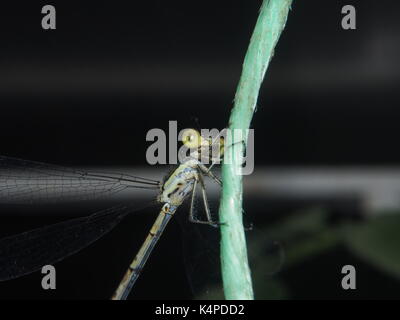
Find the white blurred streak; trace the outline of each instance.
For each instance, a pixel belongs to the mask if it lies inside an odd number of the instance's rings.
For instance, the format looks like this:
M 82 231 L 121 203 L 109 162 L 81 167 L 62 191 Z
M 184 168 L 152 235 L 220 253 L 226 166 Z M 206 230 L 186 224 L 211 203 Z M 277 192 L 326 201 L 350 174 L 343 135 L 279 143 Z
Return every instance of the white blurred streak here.
M 252 175 L 244 177 L 244 190 L 246 199 L 259 198 L 274 198 L 278 197 L 298 199 L 339 198 L 352 198 L 361 200 L 367 213 L 373 214 L 376 210 L 393 210 L 400 209 L 400 168 L 392 167 L 350 167 L 346 168 L 324 167 L 307 168 L 301 167 L 282 167 L 278 168 L 272 167 L 256 167 Z M 152 179 L 159 179 L 165 175 L 165 171 L 159 168 L 113 168 L 109 171 L 115 171 L 135 175 L 139 174 L 144 177 Z M 207 190 L 210 198 L 216 200 L 219 196 L 219 187 L 207 178 Z M 107 167 L 101 169 L 107 172 Z
M 366 214 L 372 214 L 384 210 L 400 210 L 400 168 L 378 167 L 346 168 L 324 167 L 279 167 L 256 167 L 252 175 L 244 177 L 244 185 L 245 201 L 261 201 L 270 199 L 295 200 L 304 200 L 315 201 L 319 199 L 352 199 L 361 201 Z M 139 175 L 143 177 L 158 180 L 162 179 L 166 173 L 164 169 L 148 167 L 144 168 L 140 167 L 120 168 L 122 167 L 96 168 L 83 168 L 99 172 L 119 172 L 134 175 Z M 112 199 L 131 200 L 140 199 L 153 192 L 139 189 L 127 189 L 115 195 Z M 217 201 L 219 196 L 219 187 L 209 179 L 206 178 L 207 190 L 210 200 Z

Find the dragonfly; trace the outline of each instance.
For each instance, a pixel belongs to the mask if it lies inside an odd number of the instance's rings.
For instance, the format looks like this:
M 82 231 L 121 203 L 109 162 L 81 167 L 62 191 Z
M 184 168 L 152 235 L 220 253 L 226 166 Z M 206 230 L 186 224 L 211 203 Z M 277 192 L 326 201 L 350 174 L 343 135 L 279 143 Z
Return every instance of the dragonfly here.
M 161 204 L 161 210 L 140 249 L 132 261 L 111 299 L 116 300 L 125 300 L 128 296 L 168 223 L 185 200 L 190 198 L 189 221 L 217 227 L 221 224 L 213 220 L 208 203 L 204 179 L 205 175 L 221 186 L 221 180 L 210 170 L 223 156 L 224 139 L 222 135 L 212 138 L 205 138 L 195 129 L 185 129 L 182 135 L 182 142 L 190 151 L 189 155 L 162 181 L 124 174 L 91 172 L 3 156 L 0 156 L 0 202 L 13 203 L 59 202 L 66 200 L 90 200 L 119 193 L 124 190 L 139 189 L 157 190 L 158 194 L 154 202 Z M 51 265 L 83 249 L 109 232 L 130 213 L 139 210 L 135 205 L 119 204 L 85 217 L 76 218 L 0 239 L 0 281 L 10 280 L 39 270 L 45 265 Z M 196 191 L 200 186 L 206 219 L 202 220 L 195 217 L 193 210 Z M 205 157 L 210 161 L 208 166 L 201 161 Z M 218 152 L 208 152 L 217 145 Z

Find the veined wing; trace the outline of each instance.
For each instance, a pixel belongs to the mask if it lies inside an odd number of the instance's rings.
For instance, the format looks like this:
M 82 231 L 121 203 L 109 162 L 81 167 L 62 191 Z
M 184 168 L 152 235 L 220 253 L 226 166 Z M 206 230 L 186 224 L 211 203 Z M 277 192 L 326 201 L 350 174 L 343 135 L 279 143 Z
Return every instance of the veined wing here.
M 136 210 L 133 206 L 125 205 L 119 205 L 95 213 L 89 216 L 78 218 L 36 229 L 12 236 L 7 237 L 0 240 L 0 281 L 12 279 L 31 273 L 40 269 L 45 265 L 52 264 L 69 256 L 86 247 L 110 231 L 129 213 Z
M 5 203 L 48 202 L 72 201 L 70 200 L 91 200 L 111 195 L 130 188 L 158 189 L 160 183 L 157 181 L 130 175 L 115 173 L 98 173 L 90 172 L 37 162 L 2 156 L 0 156 L 0 202 Z

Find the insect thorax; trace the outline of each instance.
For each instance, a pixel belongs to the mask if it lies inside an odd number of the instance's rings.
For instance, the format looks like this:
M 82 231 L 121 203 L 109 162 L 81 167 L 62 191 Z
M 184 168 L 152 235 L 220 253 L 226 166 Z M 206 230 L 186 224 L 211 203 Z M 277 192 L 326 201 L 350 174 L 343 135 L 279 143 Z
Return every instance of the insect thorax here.
M 177 169 L 173 171 L 171 175 L 167 178 L 162 188 L 162 190 L 158 198 L 158 201 L 164 203 L 169 203 L 173 205 L 177 206 L 181 205 L 186 198 L 192 192 L 194 183 L 197 178 L 198 174 L 197 170 L 198 161 L 194 159 L 190 159 L 181 164 Z

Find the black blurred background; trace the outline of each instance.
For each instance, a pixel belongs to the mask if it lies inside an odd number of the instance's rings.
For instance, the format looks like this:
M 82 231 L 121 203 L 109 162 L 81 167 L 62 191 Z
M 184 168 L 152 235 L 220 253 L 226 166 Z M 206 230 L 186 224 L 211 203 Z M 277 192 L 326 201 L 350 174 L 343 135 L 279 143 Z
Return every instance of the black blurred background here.
M 169 120 L 177 120 L 179 129 L 196 126 L 195 117 L 204 128 L 226 127 L 243 60 L 262 1 L 234 1 L 168 2 L 155 0 L 150 2 L 99 1 L 92 3 L 81 1 L 30 1 L 26 3 L 3 3 L 0 23 L 1 45 L 0 58 L 1 154 L 21 158 L 71 166 L 122 167 L 142 168 L 146 166 L 145 151 L 149 144 L 145 139 L 148 130 L 154 128 L 167 129 Z M 367 173 L 375 169 L 396 171 L 400 162 L 400 151 L 397 146 L 400 66 L 397 60 L 400 53 L 398 12 L 400 5 L 396 0 L 328 1 L 295 1 L 262 88 L 252 126 L 255 130 L 255 176 L 264 172 L 295 172 L 299 167 L 308 172 L 355 168 Z M 153 214 L 126 223 L 97 244 L 57 265 L 57 291 L 45 292 L 40 287 L 40 273 L 0 284 L 0 298 L 95 298 L 104 299 L 109 297 L 133 253 L 140 244 L 154 218 Z M 283 282 L 286 290 L 277 289 L 277 296 L 260 293 L 259 298 L 399 298 L 400 283 L 398 274 L 384 271 L 355 254 L 340 242 L 291 267 L 284 268 L 265 282 Z M 269 195 L 247 196 L 246 208 L 259 229 L 316 207 L 327 215 L 327 228 L 337 229 L 341 225 L 370 219 L 355 189 L 303 198 L 271 191 Z M 184 272 L 179 227 L 174 221 L 163 237 L 131 296 L 135 299 L 160 298 L 194 298 Z M 19 206 L 2 210 L 1 234 L 5 235 L 61 220 L 68 216 L 70 209 L 56 208 L 57 216 L 25 214 Z M 346 264 L 356 265 L 358 289 L 354 291 L 341 290 L 341 267 Z M 57 12 L 57 30 L 46 31 L 41 28 L 41 7 L 46 4 L 54 5 Z M 342 30 L 341 25 L 341 8 L 347 4 L 355 5 L 357 12 L 357 30 Z M 81 205 L 73 214 L 87 214 L 90 209 Z M 350 169 L 344 176 L 353 179 Z M 280 240 L 280 235 L 270 237 Z

